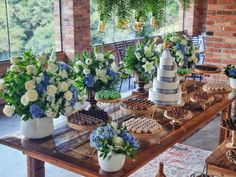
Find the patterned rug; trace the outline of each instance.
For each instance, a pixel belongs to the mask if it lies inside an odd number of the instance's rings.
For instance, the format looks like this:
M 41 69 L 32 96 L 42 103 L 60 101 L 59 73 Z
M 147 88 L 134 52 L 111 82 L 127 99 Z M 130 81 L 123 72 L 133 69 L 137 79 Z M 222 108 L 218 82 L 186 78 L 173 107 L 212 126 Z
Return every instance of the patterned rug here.
M 159 162 L 164 162 L 164 172 L 167 177 L 188 177 L 192 174 L 201 174 L 203 171 L 205 163 L 205 158 L 206 160 L 207 156 L 212 152 L 199 149 L 181 144 L 176 144 L 150 162 L 140 169 L 131 175 L 130 177 L 155 177 L 155 174 L 156 176 L 158 170 Z

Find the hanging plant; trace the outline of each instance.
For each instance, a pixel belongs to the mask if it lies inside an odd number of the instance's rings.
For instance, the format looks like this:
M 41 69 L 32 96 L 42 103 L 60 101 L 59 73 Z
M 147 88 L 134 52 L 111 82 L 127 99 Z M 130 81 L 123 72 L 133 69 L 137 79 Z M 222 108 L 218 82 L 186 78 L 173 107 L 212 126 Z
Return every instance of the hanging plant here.
M 182 31 L 184 31 L 185 25 L 185 21 L 186 11 L 190 8 L 192 3 L 193 3 L 194 0 L 179 0 L 180 5 L 181 4 L 183 11 L 183 17 L 182 21 L 183 21 L 182 27 Z

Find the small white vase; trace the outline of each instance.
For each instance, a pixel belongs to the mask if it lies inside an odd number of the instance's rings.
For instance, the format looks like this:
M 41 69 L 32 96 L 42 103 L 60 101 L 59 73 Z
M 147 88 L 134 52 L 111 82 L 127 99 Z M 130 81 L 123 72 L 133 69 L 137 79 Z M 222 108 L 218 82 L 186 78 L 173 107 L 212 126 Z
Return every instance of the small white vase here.
M 234 89 L 236 89 L 236 79 L 232 78 L 229 78 L 230 82 L 230 86 Z
M 22 120 L 21 121 L 21 131 L 25 138 L 34 139 L 39 139 L 47 137 L 51 135 L 53 131 L 54 128 L 53 123 L 53 118 L 48 118 L 46 117 L 44 118 L 30 119 L 26 121 Z
M 112 153 L 111 158 L 106 157 L 104 160 L 103 157 L 99 157 L 101 153 L 102 152 L 98 151 L 98 160 L 99 164 L 102 169 L 103 170 L 107 172 L 115 172 L 121 170 L 124 165 L 125 161 L 125 155 L 121 154 L 118 154 Z

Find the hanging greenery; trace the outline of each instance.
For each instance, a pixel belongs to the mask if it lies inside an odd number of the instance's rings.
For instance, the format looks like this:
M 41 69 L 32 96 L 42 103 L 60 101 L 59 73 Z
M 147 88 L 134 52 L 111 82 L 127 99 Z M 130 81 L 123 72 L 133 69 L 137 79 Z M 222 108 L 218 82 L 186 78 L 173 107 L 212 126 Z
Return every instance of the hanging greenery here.
M 192 3 L 193 3 L 194 0 L 178 0 L 182 6 L 184 12 L 185 12 L 190 8 Z

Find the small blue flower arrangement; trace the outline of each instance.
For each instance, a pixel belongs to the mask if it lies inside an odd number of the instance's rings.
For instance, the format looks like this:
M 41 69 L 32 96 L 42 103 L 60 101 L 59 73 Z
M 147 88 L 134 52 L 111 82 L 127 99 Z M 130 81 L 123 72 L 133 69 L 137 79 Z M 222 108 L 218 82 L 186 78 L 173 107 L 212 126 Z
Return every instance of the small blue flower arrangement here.
M 132 157 L 134 157 L 139 147 L 139 145 L 137 141 L 133 135 L 129 133 L 126 129 L 120 126 L 118 126 L 118 124 L 114 122 L 110 123 L 112 124 L 109 124 L 99 127 L 91 132 L 90 137 L 90 146 L 94 148 L 101 152 L 100 156 L 104 159 L 107 157 L 110 158 L 113 152 L 114 153 L 119 154 L 123 154 Z
M 233 65 L 232 64 L 228 64 L 226 67 L 224 73 L 225 71 L 226 76 L 228 76 L 230 78 L 236 79 L 236 67 Z

